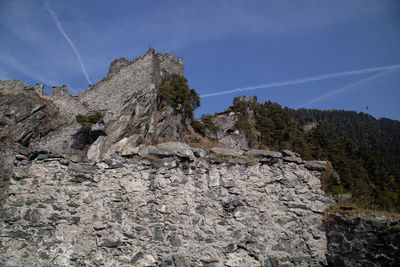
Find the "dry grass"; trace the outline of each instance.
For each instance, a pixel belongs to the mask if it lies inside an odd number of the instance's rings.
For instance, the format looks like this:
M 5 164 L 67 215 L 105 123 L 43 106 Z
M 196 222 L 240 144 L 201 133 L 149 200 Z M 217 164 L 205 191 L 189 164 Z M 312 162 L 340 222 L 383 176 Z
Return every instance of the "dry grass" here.
M 400 220 L 400 213 L 397 213 L 379 210 L 371 210 L 365 209 L 358 207 L 355 203 L 351 202 L 346 203 L 334 205 L 327 207 L 324 211 L 324 216 L 327 216 L 328 213 L 337 213 L 348 219 L 351 218 L 356 217 L 360 215 L 370 218 L 374 217 L 378 217 L 382 216 L 387 217 L 393 220 Z
M 10 180 L 10 176 L 7 174 L 1 174 L 1 178 L 5 181 L 6 181 Z
M 185 169 L 189 169 L 190 167 L 188 163 L 184 162 L 183 164 L 182 162 L 182 168 Z
M 250 161 L 245 164 L 246 167 L 249 167 L 254 165 L 258 163 L 260 161 L 258 159 L 250 158 L 249 157 Z
M 2 144 L 13 143 L 15 141 L 13 137 L 7 133 L 0 132 L 0 143 Z
M 194 132 L 184 132 L 182 137 L 182 141 L 189 145 L 190 147 L 197 148 L 201 148 L 205 150 L 208 150 L 214 147 L 221 147 L 219 143 L 215 140 L 210 139 L 206 137 L 204 137 L 198 133 Z M 194 139 L 196 139 L 199 141 L 195 142 L 191 141 Z
M 3 92 L 0 92 L 0 97 L 9 97 L 13 95 L 11 94 L 7 94 Z
M 53 101 L 49 98 L 45 96 L 39 94 L 35 92 L 34 91 L 34 95 L 40 99 L 48 105 L 52 106 L 54 109 L 56 106 Z

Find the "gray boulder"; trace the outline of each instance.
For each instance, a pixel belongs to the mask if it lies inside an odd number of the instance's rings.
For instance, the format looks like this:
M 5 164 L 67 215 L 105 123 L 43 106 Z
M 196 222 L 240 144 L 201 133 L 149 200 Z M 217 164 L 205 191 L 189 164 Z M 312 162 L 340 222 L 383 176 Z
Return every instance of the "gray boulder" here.
M 137 146 L 135 143 L 127 142 L 128 143 L 124 145 L 121 152 L 121 155 L 125 157 L 128 156 L 137 155 L 139 152 L 142 147 L 143 149 L 143 145 Z
M 95 172 L 95 167 L 90 163 L 76 163 L 70 162 L 68 166 L 68 170 L 80 173 L 90 174 Z
M 157 168 L 164 167 L 169 169 L 177 167 L 177 164 L 175 158 L 174 158 L 168 157 L 170 158 L 166 158 L 158 159 L 153 161 L 153 166 Z
M 221 148 L 215 147 L 210 150 L 210 151 L 215 154 L 225 156 L 230 156 L 234 157 L 241 156 L 243 155 L 243 151 L 236 150 L 225 148 Z
M 18 180 L 26 178 L 29 176 L 27 172 L 23 169 L 18 167 L 15 167 L 13 170 L 12 175 L 14 178 L 14 179 Z
M 289 150 L 283 150 L 282 152 L 283 156 L 288 157 L 302 157 L 297 153 L 293 152 Z
M 141 148 L 138 154 L 142 157 L 149 157 L 153 156 L 158 157 L 169 157 L 174 156 L 174 155 L 173 151 L 163 148 L 159 148 L 155 146 L 145 146 Z
M 176 155 L 183 158 L 189 158 L 190 160 L 194 160 L 195 156 L 190 146 L 184 143 L 180 142 L 165 142 L 167 143 L 162 143 L 157 145 L 157 148 L 162 149 L 166 149 L 173 152 Z
M 258 157 L 275 158 L 282 158 L 282 154 L 279 152 L 272 151 L 266 150 L 261 150 L 253 149 L 246 152 L 246 156 L 251 157 Z
M 287 156 L 282 159 L 286 162 L 290 162 L 300 164 L 303 162 L 301 158 L 297 157 L 291 157 Z
M 203 149 L 199 148 L 192 148 L 193 153 L 196 157 L 200 158 L 204 158 L 206 156 L 206 152 Z
M 206 131 L 206 135 L 210 138 L 214 138 L 217 137 L 219 143 L 222 147 L 227 148 L 238 150 L 242 149 L 244 150 L 248 149 L 248 142 L 245 133 L 237 129 L 236 124 L 236 120 L 237 120 L 236 116 L 234 112 L 228 113 L 223 113 L 215 115 L 212 119 L 213 123 L 218 127 L 218 130 L 215 137 L 215 133 L 211 133 L 210 131 Z
M 334 196 L 334 197 L 338 204 L 339 203 L 345 203 L 351 200 L 352 196 L 353 195 L 349 193 L 347 194 L 339 194 Z

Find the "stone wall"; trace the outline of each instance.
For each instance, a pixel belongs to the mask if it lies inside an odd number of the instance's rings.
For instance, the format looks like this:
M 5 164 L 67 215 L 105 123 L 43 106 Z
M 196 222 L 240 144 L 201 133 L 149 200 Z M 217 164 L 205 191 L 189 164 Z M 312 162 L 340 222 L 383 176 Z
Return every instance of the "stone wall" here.
M 152 84 L 156 84 L 160 76 L 173 73 L 183 75 L 183 66 L 181 61 L 177 60 L 170 53 L 166 55 L 155 53 L 154 49 L 149 49 L 146 54 L 132 61 L 128 61 L 123 58 L 115 61 L 111 63 L 109 72 L 106 78 L 91 86 L 86 90 L 80 93 L 79 96 L 87 105 L 92 111 L 104 110 L 112 114 L 114 119 L 119 114 L 127 100 L 140 90 L 142 90 Z
M 78 114 L 86 114 L 88 110 L 85 106 L 82 100 L 78 97 L 70 94 L 66 85 L 58 86 L 52 87 L 52 91 L 50 97 L 45 96 L 46 98 L 51 100 L 60 110 L 60 114 L 64 117 L 64 121 L 70 123 L 75 121 L 75 116 Z
M 319 172 L 307 170 L 303 165 L 276 158 L 272 161 L 253 162 L 208 156 L 199 148 L 190 153 L 184 150 L 174 156 L 164 148 L 143 149 L 148 153 L 148 158 L 123 158 L 118 156 L 99 162 L 78 163 L 74 160 L 41 153 L 27 165 L 17 164 L 9 185 L 8 194 L 2 208 L 0 234 L 1 238 L 0 255 L 0 265 L 9 266 L 217 266 L 310 266 L 326 265 L 327 242 L 322 222 L 322 211 L 331 201 L 320 189 Z

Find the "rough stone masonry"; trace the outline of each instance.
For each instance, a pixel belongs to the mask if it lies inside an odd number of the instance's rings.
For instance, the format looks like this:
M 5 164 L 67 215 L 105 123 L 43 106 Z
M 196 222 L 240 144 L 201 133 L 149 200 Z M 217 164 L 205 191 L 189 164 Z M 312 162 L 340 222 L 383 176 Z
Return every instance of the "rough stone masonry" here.
M 0 262 L 2 266 L 226 266 L 309 266 L 326 265 L 327 241 L 321 219 L 323 210 L 331 201 L 320 188 L 319 172 L 306 169 L 304 165 L 285 161 L 281 158 L 264 157 L 260 162 L 249 163 L 241 158 L 221 158 L 197 149 L 193 149 L 194 158 L 180 157 L 173 153 L 165 157 L 166 149 L 153 152 L 153 159 L 143 158 L 125 158 L 118 156 L 98 162 L 84 163 L 74 162 L 70 159 L 43 154 L 25 165 L 19 163 L 10 181 L 8 196 L 2 206 Z

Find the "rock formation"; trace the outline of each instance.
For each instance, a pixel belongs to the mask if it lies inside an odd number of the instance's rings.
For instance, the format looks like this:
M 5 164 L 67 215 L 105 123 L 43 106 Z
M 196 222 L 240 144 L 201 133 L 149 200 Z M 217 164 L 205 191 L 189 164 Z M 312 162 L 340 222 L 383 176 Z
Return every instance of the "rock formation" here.
M 398 221 L 383 217 L 378 220 L 367 218 L 347 220 L 338 213 L 324 211 L 336 201 L 321 190 L 321 179 L 329 163 L 322 161 L 304 161 L 298 153 L 287 151 L 249 150 L 245 134 L 235 128 L 235 112 L 220 113 L 212 121 L 219 127 L 214 138 L 220 142 L 217 147 L 194 147 L 178 141 L 183 140 L 185 130 L 190 137 L 197 138 L 180 111 L 158 97 L 158 86 L 171 74 L 183 75 L 182 60 L 170 54 L 159 54 L 150 48 L 147 53 L 132 61 L 123 58 L 113 61 L 106 77 L 77 96 L 70 95 L 66 86 L 54 87 L 50 96 L 42 95 L 43 85 L 30 86 L 15 80 L 0 81 L 1 200 L 0 217 L 0 266 L 274 266 L 319 266 L 334 265 L 351 266 L 359 264 L 375 266 L 394 265 L 399 260 Z M 99 112 L 105 116 L 93 125 L 81 125 L 74 119 L 77 114 L 87 115 Z M 32 142 L 38 147 L 32 151 L 27 146 Z M 378 244 L 369 246 L 367 240 Z M 362 254 L 362 260 L 355 259 Z
M 400 257 L 400 222 L 399 217 L 395 218 L 390 218 L 380 215 L 364 213 L 358 213 L 352 208 L 345 207 L 338 211 L 330 211 L 325 213 L 325 225 L 327 230 L 328 248 L 327 260 L 333 266 L 394 266 L 398 265 Z
M 0 173 L 9 173 L 15 156 L 17 153 L 26 157 L 29 153 L 27 147 L 32 140 L 38 140 L 44 137 L 59 126 L 59 114 L 58 109 L 53 102 L 49 101 L 45 98 L 41 97 L 40 86 L 32 87 L 16 80 L 8 80 L 6 81 L 0 81 L 0 140 L 1 144 L 0 149 Z
M 182 60 L 170 54 L 165 55 L 156 53 L 152 48 L 147 53 L 131 62 L 123 58 L 115 61 L 111 64 L 109 72 L 105 78 L 81 93 L 77 96 L 70 95 L 66 86 L 54 87 L 50 96 L 43 95 L 40 89 L 44 86 L 32 87 L 17 81 L 6 81 L 1 83 L 0 94 L 13 94 L 16 98 L 39 99 L 52 104 L 58 112 L 57 123 L 63 125 L 45 135 L 37 136 L 32 135 L 26 140 L 34 142 L 43 149 L 68 153 L 79 140 L 76 140 L 81 127 L 75 120 L 75 116 L 79 114 L 89 114 L 97 112 L 103 113 L 104 117 L 92 130 L 103 131 L 100 137 L 89 150 L 88 158 L 96 160 L 110 156 L 126 144 L 137 146 L 141 143 L 156 143 L 162 140 L 176 140 L 180 138 L 183 127 L 183 118 L 181 113 L 157 98 L 157 85 L 170 74 L 178 74 L 183 75 L 183 69 Z M 10 103 L 5 103 L 3 107 L 7 107 Z M 6 113 L 1 117 L 7 117 Z

